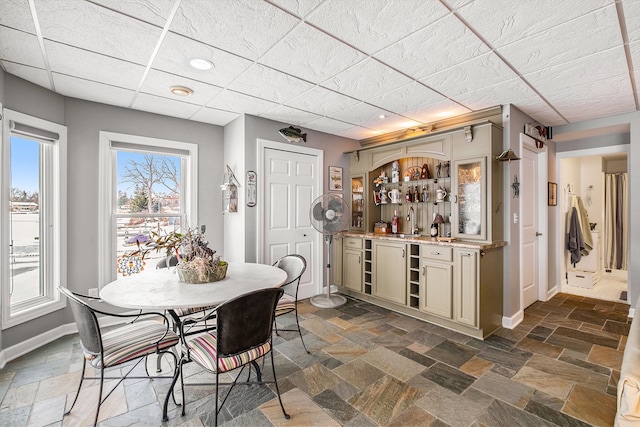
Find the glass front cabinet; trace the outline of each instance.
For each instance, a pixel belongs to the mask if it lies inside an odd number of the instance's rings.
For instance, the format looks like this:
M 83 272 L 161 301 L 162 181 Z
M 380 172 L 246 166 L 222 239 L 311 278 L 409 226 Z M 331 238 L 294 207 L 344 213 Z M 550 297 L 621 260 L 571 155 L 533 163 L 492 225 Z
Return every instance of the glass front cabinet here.
M 486 157 L 475 158 L 453 161 L 453 180 L 452 184 L 453 196 L 453 209 L 454 213 L 452 217 L 452 234 L 459 239 L 487 240 L 487 190 L 487 180 Z
M 351 176 L 351 194 L 350 198 L 351 210 L 351 217 L 350 230 L 357 230 L 361 231 L 365 229 L 365 200 L 366 202 L 365 193 L 365 175 L 357 175 L 355 176 Z

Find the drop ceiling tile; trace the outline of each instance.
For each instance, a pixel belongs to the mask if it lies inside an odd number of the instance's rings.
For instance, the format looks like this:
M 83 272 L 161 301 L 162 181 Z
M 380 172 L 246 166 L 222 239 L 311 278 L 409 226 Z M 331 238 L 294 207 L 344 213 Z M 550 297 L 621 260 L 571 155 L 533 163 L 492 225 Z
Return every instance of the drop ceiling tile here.
M 51 70 L 58 73 L 119 87 L 136 90 L 144 74 L 145 67 L 140 65 L 103 55 L 51 41 L 45 39 L 45 45 Z
M 454 66 L 438 73 L 433 74 L 427 77 L 420 79 L 421 82 L 430 87 L 436 88 L 446 96 L 455 98 L 456 96 L 471 92 L 507 81 L 517 77 L 516 73 L 495 54 L 491 52 Z
M 421 123 L 429 123 L 451 117 L 471 112 L 469 109 L 448 99 L 428 105 L 424 105 L 414 109 L 404 112 L 403 116 Z
M 171 1 L 143 0 L 91 0 L 95 3 L 101 4 L 105 7 L 158 26 L 163 28 L 169 16 L 175 2 Z
M 570 122 L 574 122 L 628 112 L 635 111 L 635 103 L 632 92 L 630 79 L 628 75 L 614 76 L 607 79 L 569 87 L 562 89 L 547 97 L 548 101 Z
M 9 60 L 16 63 L 29 66 L 46 69 L 37 36 L 9 28 L 0 26 L 0 59 Z
M 631 59 L 632 65 L 634 70 L 640 70 L 640 41 L 632 43 L 629 44 L 629 48 Z
M 229 89 L 264 99 L 279 103 L 285 102 L 314 87 L 314 85 L 287 74 L 259 64 L 255 64 L 241 75 L 228 86 Z
M 360 102 L 359 100 L 346 96 L 319 86 L 315 86 L 309 90 L 290 100 L 286 104 L 292 107 L 324 116 L 344 109 L 352 106 Z
M 514 106 L 540 123 L 546 126 L 557 126 L 567 124 L 567 121 L 538 97 L 530 100 L 523 100 L 513 103 Z
M 373 54 L 446 15 L 448 11 L 441 3 L 435 0 L 376 0 L 360 1 L 355 6 L 353 2 L 341 0 L 327 0 L 322 6 L 307 18 L 309 22 L 351 45 L 369 54 Z
M 434 104 L 443 100 L 446 98 L 427 87 L 423 84 L 415 81 L 406 85 L 390 91 L 386 93 L 367 100 L 367 102 L 386 110 L 398 114 L 402 114 L 407 111 L 416 109 L 421 106 Z
M 239 114 L 221 110 L 213 108 L 209 108 L 203 107 L 190 117 L 190 120 L 193 120 L 206 123 L 222 126 L 224 126 L 235 119 L 239 116 Z
M 231 54 L 221 50 L 174 33 L 168 33 L 165 38 L 152 65 L 156 69 L 180 75 L 196 80 L 223 87 L 227 85 L 243 72 L 251 66 L 253 62 L 236 55 Z M 208 60 L 215 66 L 210 70 L 197 70 L 189 65 L 189 59 L 200 58 Z
M 362 125 L 373 122 L 382 114 L 390 116 L 389 112 L 374 106 L 364 103 L 360 103 L 353 106 L 331 114 L 329 116 L 338 120 L 356 125 Z
M 282 8 L 299 17 L 303 17 L 316 8 L 325 0 L 307 0 L 303 1 L 295 0 L 271 0 L 272 3 L 276 4 Z
M 600 80 L 617 75 L 628 75 L 628 68 L 624 49 L 621 45 L 608 50 L 592 55 L 579 58 L 575 60 L 528 74 L 524 76 L 543 96 L 550 96 L 555 92 L 568 87 L 576 86 Z
M 141 92 L 164 98 L 175 99 L 183 103 L 202 105 L 206 104 L 217 94 L 223 89 L 217 86 L 211 85 L 194 80 L 152 69 L 149 72 L 140 90 Z M 170 86 L 185 86 L 193 90 L 192 96 L 182 97 L 177 95 L 173 95 L 170 91 Z
M 278 106 L 278 104 L 265 100 L 229 90 L 223 90 L 215 98 L 208 103 L 207 107 L 239 113 L 244 113 L 258 116 Z
M 357 126 L 347 130 L 338 132 L 337 135 L 343 137 L 358 140 L 366 139 L 383 134 L 379 131 Z
M 476 0 L 443 0 L 443 3 L 447 4 L 452 10 L 457 10 L 461 8 L 474 1 Z
M 394 115 L 390 115 L 383 119 L 377 118 L 369 122 L 364 124 L 364 127 L 378 131 L 382 133 L 387 133 L 405 129 L 422 124 L 412 120 L 410 120 L 405 117 Z
M 500 0 L 483 0 L 467 1 L 464 7 L 459 4 L 466 2 L 460 1 L 446 0 L 448 4 L 455 3 L 461 17 L 473 28 L 477 31 L 495 48 L 500 47 L 513 42 L 539 33 L 613 3 L 609 0 L 569 1 L 546 0 L 526 1 Z
M 199 0 L 182 1 L 170 27 L 172 31 L 253 60 L 257 59 L 262 55 L 293 28 L 300 21 L 284 11 L 263 1 L 247 0 L 221 1 Z
M 640 2 L 636 0 L 623 0 L 622 3 L 628 37 L 629 43 L 640 41 Z
M 0 3 L 0 25 L 35 34 L 35 29 L 30 9 L 28 0 L 2 0 Z
M 374 55 L 385 63 L 391 64 L 399 70 L 416 78 L 421 78 L 446 69 L 459 63 L 488 52 L 489 48 L 456 18 L 452 14 L 417 32 Z
M 335 134 L 346 131 L 353 128 L 353 124 L 346 123 L 326 117 L 321 117 L 317 119 L 306 123 L 305 122 L 305 127 L 311 129 L 331 134 Z
M 326 80 L 365 58 L 365 55 L 343 43 L 308 25 L 304 24 L 297 27 L 258 61 L 263 64 L 317 84 Z
M 362 100 L 381 95 L 389 91 L 410 83 L 413 80 L 405 76 L 374 59 L 369 58 L 356 64 L 344 71 L 324 82 L 322 86 L 353 97 Z
M 6 72 L 45 88 L 51 89 L 51 86 L 48 74 L 44 69 L 27 66 L 11 62 L 0 61 Z
M 263 117 L 273 120 L 294 125 L 301 125 L 316 120 L 321 117 L 312 113 L 300 110 L 283 105 L 281 105 L 261 115 Z
M 517 100 L 535 97 L 536 93 L 520 78 L 516 78 L 496 85 L 480 89 L 476 91 L 459 95 L 451 98 L 472 110 L 478 110 L 504 104 L 512 103 Z
M 511 63 L 520 74 L 526 74 L 603 51 L 618 46 L 622 46 L 622 41 L 615 6 L 610 6 L 524 39 L 518 41 L 498 49 L 505 59 Z
M 139 93 L 136 98 L 132 108 L 139 110 L 185 119 L 187 119 L 196 113 L 201 108 L 197 105 L 166 98 L 143 93 Z
M 130 90 L 120 87 L 116 87 L 92 81 L 57 73 L 53 73 L 53 78 L 56 89 L 56 91 L 65 96 L 75 98 L 111 105 L 122 107 L 128 107 L 135 94 L 135 90 Z
M 143 65 L 147 65 L 161 32 L 161 28 L 143 22 L 88 2 L 81 2 L 73 0 L 58 0 L 54 1 L 36 2 L 36 7 L 44 38 L 56 41 Z

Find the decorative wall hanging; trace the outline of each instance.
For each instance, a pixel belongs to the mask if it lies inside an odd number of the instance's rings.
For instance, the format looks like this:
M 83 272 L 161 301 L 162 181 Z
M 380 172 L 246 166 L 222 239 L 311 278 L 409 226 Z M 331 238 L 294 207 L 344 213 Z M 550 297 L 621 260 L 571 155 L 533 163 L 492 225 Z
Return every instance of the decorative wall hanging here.
M 238 180 L 237 180 L 231 168 L 227 164 L 226 171 L 224 175 L 223 184 L 220 186 L 222 191 L 222 200 L 223 212 L 237 212 L 238 206 L 238 193 L 237 188 L 241 186 Z
M 329 191 L 343 191 L 343 170 L 341 167 L 329 166 Z
M 252 171 L 248 171 L 246 175 L 247 191 L 247 207 L 255 207 L 257 198 L 257 176 L 256 172 Z
M 543 148 L 544 144 L 547 140 L 552 138 L 552 128 L 539 125 L 534 125 L 530 123 L 524 125 L 524 133 L 532 138 L 536 141 L 536 148 Z
M 514 180 L 511 186 L 513 190 L 514 198 L 519 198 L 519 189 L 520 183 L 519 183 L 517 175 L 514 175 Z
M 552 182 L 548 182 L 548 206 L 556 206 L 557 204 L 557 184 Z

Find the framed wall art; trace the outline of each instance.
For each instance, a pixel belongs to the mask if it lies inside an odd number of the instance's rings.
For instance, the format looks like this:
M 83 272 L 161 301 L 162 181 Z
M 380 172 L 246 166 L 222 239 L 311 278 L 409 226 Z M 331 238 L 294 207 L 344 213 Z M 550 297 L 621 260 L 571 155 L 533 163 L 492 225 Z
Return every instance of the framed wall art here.
M 557 206 L 557 184 L 552 182 L 548 182 L 548 206 Z
M 329 166 L 329 191 L 343 191 L 343 168 L 334 166 Z

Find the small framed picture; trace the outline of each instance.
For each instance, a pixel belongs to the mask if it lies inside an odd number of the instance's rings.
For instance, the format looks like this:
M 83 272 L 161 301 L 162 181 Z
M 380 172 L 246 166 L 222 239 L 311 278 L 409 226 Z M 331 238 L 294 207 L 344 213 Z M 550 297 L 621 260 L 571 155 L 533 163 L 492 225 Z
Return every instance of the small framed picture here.
M 553 182 L 548 182 L 548 206 L 557 206 L 557 184 Z
M 343 170 L 341 167 L 329 166 L 329 191 L 343 191 Z

